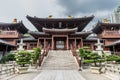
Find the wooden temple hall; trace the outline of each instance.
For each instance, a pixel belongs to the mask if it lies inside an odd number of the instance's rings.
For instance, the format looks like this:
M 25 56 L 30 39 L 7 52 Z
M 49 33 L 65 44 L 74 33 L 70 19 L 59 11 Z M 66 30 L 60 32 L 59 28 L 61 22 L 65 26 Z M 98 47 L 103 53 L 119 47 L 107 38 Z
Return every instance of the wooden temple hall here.
M 46 18 L 42 18 L 27 16 L 27 19 L 35 26 L 38 31 L 29 31 L 28 33 L 32 35 L 36 40 L 37 38 L 37 42 L 36 46 L 41 48 L 44 49 L 48 46 L 50 46 L 51 50 L 68 50 L 72 47 L 76 49 L 84 46 L 85 45 L 90 46 L 91 49 L 94 49 L 93 45 L 87 45 L 87 43 L 91 43 L 91 41 L 87 41 L 86 38 L 93 32 L 91 31 L 84 31 L 84 29 L 88 24 L 94 17 L 94 16 L 85 17 L 79 18 L 70 18 L 72 17 L 66 18 L 50 18 L 52 17 Z
M 96 49 L 95 43 L 97 43 L 97 42 L 98 37 L 103 44 L 104 44 L 103 46 L 104 50 L 110 51 L 114 53 L 116 53 L 120 52 L 120 48 L 118 47 L 120 44 L 120 24 L 118 23 L 99 22 L 95 26 L 92 30 L 89 31 L 85 30 L 85 27 L 91 22 L 94 17 L 94 16 L 83 17 L 79 18 L 74 18 L 70 17 L 66 18 L 50 18 L 52 17 L 44 18 L 40 18 L 36 17 L 26 16 L 27 18 L 33 25 L 37 30 L 38 31 L 31 31 L 25 27 L 21 20 L 20 22 L 17 22 L 17 19 L 14 19 L 12 23 L 0 23 L 0 43 L 2 43 L 0 46 L 0 52 L 4 53 L 8 52 L 12 50 L 16 50 L 17 48 L 17 43 L 19 43 L 21 38 L 23 41 L 26 45 L 25 44 L 24 49 L 28 50 L 32 50 L 33 48 L 38 47 L 42 49 L 47 49 L 48 47 L 52 50 L 65 50 L 76 49 L 80 48 L 84 46 L 89 46 L 89 49 L 94 50 Z M 3 44 L 4 46 L 6 48 L 3 48 Z M 27 36 L 25 36 L 26 34 L 27 32 Z M 94 34 L 96 35 L 93 35 Z

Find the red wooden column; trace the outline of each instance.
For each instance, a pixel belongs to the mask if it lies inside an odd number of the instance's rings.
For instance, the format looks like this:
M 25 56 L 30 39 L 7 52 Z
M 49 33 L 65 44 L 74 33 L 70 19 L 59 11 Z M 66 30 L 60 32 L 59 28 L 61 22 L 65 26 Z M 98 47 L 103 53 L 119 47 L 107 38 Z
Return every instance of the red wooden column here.
M 76 37 L 74 40 L 74 46 L 76 50 Z
M 94 50 L 94 46 L 92 42 L 91 47 L 91 49 Z
M 37 43 L 37 48 L 40 48 L 40 44 L 39 37 Z
M 44 39 L 44 50 L 46 47 L 46 39 Z
M 66 40 L 67 46 L 67 51 L 69 48 L 69 39 L 67 34 Z
M 29 49 L 29 43 L 26 43 L 27 49 L 28 51 Z
M 52 34 L 52 51 L 54 48 L 54 36 Z
M 81 47 L 83 47 L 83 39 L 81 37 Z

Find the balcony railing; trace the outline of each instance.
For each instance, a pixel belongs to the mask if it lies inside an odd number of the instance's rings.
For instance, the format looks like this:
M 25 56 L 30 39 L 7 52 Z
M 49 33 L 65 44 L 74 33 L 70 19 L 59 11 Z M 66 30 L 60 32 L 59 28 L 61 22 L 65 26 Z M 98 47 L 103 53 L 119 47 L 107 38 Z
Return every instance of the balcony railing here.
M 120 38 L 120 31 L 104 31 L 100 36 L 100 37 L 105 38 Z
M 0 34 L 0 38 L 18 38 L 19 36 L 19 35 L 17 31 L 2 31 Z

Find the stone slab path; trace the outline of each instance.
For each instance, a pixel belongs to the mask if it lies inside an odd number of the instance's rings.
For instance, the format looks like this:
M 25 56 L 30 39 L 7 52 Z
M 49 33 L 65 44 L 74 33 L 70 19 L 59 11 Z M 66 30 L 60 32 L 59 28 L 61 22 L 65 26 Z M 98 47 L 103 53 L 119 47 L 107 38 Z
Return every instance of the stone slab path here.
M 79 73 L 77 70 L 43 70 L 38 76 L 33 79 L 34 80 L 85 80 Z

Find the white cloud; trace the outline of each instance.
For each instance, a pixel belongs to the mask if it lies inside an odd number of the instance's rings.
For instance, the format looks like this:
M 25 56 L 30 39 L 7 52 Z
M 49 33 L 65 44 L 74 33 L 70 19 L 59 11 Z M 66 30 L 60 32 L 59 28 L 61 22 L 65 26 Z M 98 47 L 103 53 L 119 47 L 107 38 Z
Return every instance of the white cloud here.
M 100 1 L 96 0 L 1 0 L 0 5 L 0 22 L 12 22 L 12 21 L 13 18 L 17 18 L 19 20 L 23 20 L 24 23 L 26 27 L 30 29 L 31 30 L 35 30 L 32 24 L 26 19 L 26 15 L 41 17 L 48 17 L 48 15 L 53 15 L 53 17 L 67 17 L 67 15 L 71 15 L 75 17 L 80 17 L 92 15 L 95 15 L 95 20 L 101 19 L 109 16 L 112 11 L 117 5 L 116 3 L 118 3 L 119 5 L 120 1 L 118 0 L 98 0 Z M 95 22 L 94 19 L 93 22 Z M 102 3 L 104 4 L 101 4 Z

